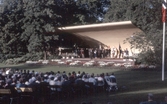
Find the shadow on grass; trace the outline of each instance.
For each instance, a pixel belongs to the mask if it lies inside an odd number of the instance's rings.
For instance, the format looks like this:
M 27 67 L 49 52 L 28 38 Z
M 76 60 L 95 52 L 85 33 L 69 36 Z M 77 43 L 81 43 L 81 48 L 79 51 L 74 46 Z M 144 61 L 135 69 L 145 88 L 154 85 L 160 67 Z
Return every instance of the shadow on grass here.
M 35 69 L 45 67 L 44 65 L 40 65 L 28 64 L 20 64 L 12 65 L 0 64 L 0 68 L 6 68 L 19 69 L 24 69 L 28 70 L 31 69 Z

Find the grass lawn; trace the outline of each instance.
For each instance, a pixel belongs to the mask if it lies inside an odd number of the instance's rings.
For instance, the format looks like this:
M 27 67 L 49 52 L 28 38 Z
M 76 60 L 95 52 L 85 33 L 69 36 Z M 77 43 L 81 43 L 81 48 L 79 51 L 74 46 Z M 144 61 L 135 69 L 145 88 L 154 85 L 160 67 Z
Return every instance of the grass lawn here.
M 109 101 L 113 102 L 113 104 L 139 104 L 139 102 L 148 100 L 147 99 L 147 94 L 149 93 L 153 93 L 154 95 L 155 100 L 158 102 L 160 102 L 164 100 L 164 96 L 167 95 L 167 73 L 165 70 L 165 77 L 166 77 L 164 81 L 161 80 L 161 69 L 157 70 L 139 70 L 141 69 L 131 70 L 116 69 L 108 68 L 104 68 L 90 67 L 92 68 L 84 67 L 76 67 L 62 66 L 58 66 L 38 65 L 38 66 L 19 64 L 21 65 L 8 65 L 0 64 L 1 68 L 6 67 L 10 67 L 15 68 L 32 70 L 40 72 L 45 72 L 52 71 L 56 72 L 59 71 L 61 72 L 66 71 L 67 73 L 69 72 L 76 71 L 84 71 L 87 73 L 96 73 L 94 74 L 106 73 L 106 72 L 110 73 L 114 72 L 117 79 L 117 82 L 119 89 L 117 92 L 113 92 L 109 93 L 104 92 L 89 96 L 87 96 L 77 97 L 77 98 L 65 101 L 64 100 L 65 104 L 80 104 L 80 102 L 85 101 L 92 101 L 93 103 L 94 104 L 107 104 L 108 100 Z M 59 104 L 55 101 L 53 101 L 52 104 Z

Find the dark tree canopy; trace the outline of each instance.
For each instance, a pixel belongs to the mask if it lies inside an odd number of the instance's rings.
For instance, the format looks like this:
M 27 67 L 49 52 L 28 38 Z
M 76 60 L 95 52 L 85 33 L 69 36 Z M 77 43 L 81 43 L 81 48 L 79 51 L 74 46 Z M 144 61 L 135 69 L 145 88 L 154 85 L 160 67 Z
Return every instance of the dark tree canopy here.
M 144 53 L 149 52 L 155 56 L 150 58 L 156 59 L 161 54 L 160 50 L 162 49 L 161 44 L 162 46 L 162 27 L 161 16 L 162 18 L 161 10 L 162 4 L 161 0 L 6 0 L 0 4 L 1 10 L 4 10 L 0 14 L 0 49 L 1 53 L 9 56 L 14 54 L 15 56 L 20 55 L 24 55 L 29 53 L 33 54 L 38 52 L 42 53 L 46 60 L 46 55 L 48 51 L 54 53 L 56 47 L 60 46 L 60 36 L 57 30 L 58 27 L 67 26 L 98 23 L 103 22 L 113 22 L 120 21 L 131 20 L 133 24 L 140 28 L 143 32 L 134 34 L 133 38 L 126 39 L 131 43 L 132 48 L 136 48 L 140 49 Z M 77 37 L 81 40 L 79 44 L 84 45 L 85 40 L 89 41 L 88 37 L 87 39 L 82 37 Z M 74 42 L 68 41 L 72 44 L 76 42 Z
M 131 48 L 135 48 L 140 49 L 141 53 L 140 56 L 144 58 L 143 62 L 147 62 L 145 61 L 155 64 L 159 64 L 161 63 L 162 47 L 162 20 L 161 22 L 162 14 L 162 1 L 160 0 L 116 0 L 110 0 L 112 1 L 109 10 L 105 16 L 105 21 L 103 22 L 116 21 L 120 21 L 129 20 L 137 27 L 142 30 L 142 32 L 133 34 L 133 38 L 128 38 L 127 41 L 130 42 L 131 46 Z
M 16 58 L 19 55 L 24 55 L 28 53 L 35 54 L 33 53 L 42 52 L 44 55 L 44 59 L 46 59 L 46 55 L 48 51 L 54 53 L 54 48 L 55 50 L 58 46 L 60 44 L 56 41 L 58 40 L 60 35 L 56 28 L 64 26 L 84 24 L 89 24 L 97 22 L 101 22 L 101 18 L 103 17 L 106 12 L 103 8 L 105 8 L 109 6 L 110 5 L 108 5 L 110 1 L 106 0 L 6 0 L 1 4 L 0 5 L 2 9 L 3 7 L 3 10 L 0 15 L 0 46 L 1 54 L 4 54 L 9 56 L 13 54 Z M 84 42 L 79 44 L 84 45 Z
M 129 20 L 132 21 L 134 25 L 135 25 L 143 31 L 146 32 L 150 31 L 152 29 L 154 30 L 155 28 L 160 29 L 162 28 L 162 24 L 161 20 L 162 12 L 161 13 L 162 4 L 161 0 L 118 0 L 111 0 L 111 4 L 108 11 L 105 15 L 104 23 L 105 22 L 121 21 L 125 21 Z

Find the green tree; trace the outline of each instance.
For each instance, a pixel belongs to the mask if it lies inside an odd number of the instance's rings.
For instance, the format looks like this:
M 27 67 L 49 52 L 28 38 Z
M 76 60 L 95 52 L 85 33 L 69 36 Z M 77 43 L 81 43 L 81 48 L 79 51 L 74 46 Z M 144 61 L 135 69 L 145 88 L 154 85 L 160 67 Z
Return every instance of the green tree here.
M 20 43 L 21 42 L 19 38 L 19 36 L 21 33 L 22 29 L 20 27 L 22 24 L 23 23 L 19 20 L 24 17 L 22 13 L 20 2 L 17 2 L 17 6 L 16 7 L 16 3 L 15 1 L 11 1 L 11 2 L 8 0 L 6 0 L 4 4 L 5 6 L 3 7 L 6 7 L 4 12 L 2 14 L 1 12 L 0 21 L 0 26 L 1 24 L 0 32 L 0 36 L 1 52 L 3 53 L 18 54 L 19 50 L 21 50 Z M 9 5 L 6 4 L 11 4 Z
M 131 6 L 131 0 L 110 0 L 110 6 L 108 8 L 108 12 L 106 13 L 104 18 L 104 22 L 110 22 L 123 21 L 130 20 L 131 14 L 131 10 L 130 12 Z
M 155 64 L 159 65 L 161 64 L 162 56 L 162 24 L 161 20 L 162 14 L 161 9 L 162 7 L 161 0 L 140 0 L 142 1 L 134 2 L 132 3 L 131 10 L 132 14 L 131 16 L 131 20 L 133 23 L 134 24 L 144 32 L 142 33 L 136 33 L 134 36 L 133 41 L 131 41 L 131 44 L 137 48 L 141 50 L 141 54 L 138 56 L 142 57 L 142 62 L 146 62 L 150 64 Z
M 54 16 L 52 9 L 50 6 L 54 5 L 54 0 L 44 0 L 40 1 L 26 0 L 6 0 L 4 4 L 2 4 L 6 6 L 5 10 L 1 15 L 1 20 L 0 18 L 1 24 L 1 41 L 3 53 L 7 54 L 12 53 L 16 55 L 20 52 L 25 52 L 25 53 L 29 52 L 33 53 L 34 52 L 44 52 L 45 58 L 46 59 L 46 49 L 48 45 L 48 41 L 52 36 L 46 36 L 47 31 L 48 32 L 54 32 L 55 30 L 55 20 L 54 22 L 56 16 Z
M 5 0 L 5 1 L 1 6 L 5 7 L 3 12 L 0 15 L 0 49 L 1 50 L 3 54 L 9 55 L 10 54 L 14 54 L 14 55 L 31 53 L 32 55 L 37 53 L 37 52 L 41 53 L 42 51 L 45 60 L 47 57 L 47 52 L 53 51 L 55 47 L 56 42 L 53 42 L 58 39 L 58 36 L 57 27 L 73 25 L 84 24 L 92 23 L 97 22 L 101 22 L 101 18 L 106 12 L 107 11 L 102 9 L 108 7 L 108 0 L 89 0 L 91 1 L 86 0 L 82 1 L 83 0 Z
M 53 13 L 53 8 L 50 7 L 55 6 L 55 4 L 54 0 L 39 0 L 41 1 L 33 0 L 25 0 L 23 3 L 24 10 L 24 14 L 25 18 L 23 18 L 23 24 L 22 29 L 24 30 L 21 36 L 22 41 L 26 41 L 27 43 L 27 47 L 28 51 L 32 53 L 35 52 L 43 52 L 44 56 L 44 59 L 46 59 L 48 49 L 49 45 L 48 43 L 52 36 L 47 36 L 49 35 L 47 33 L 51 32 L 55 32 L 55 27 L 57 24 L 55 20 L 58 15 Z
M 75 25 L 88 24 L 97 23 L 101 22 L 101 18 L 103 18 L 106 12 L 105 8 L 107 8 L 109 6 L 110 2 L 109 0 L 57 0 L 55 1 L 56 6 L 54 6 L 54 13 L 61 15 L 57 18 L 57 21 L 59 21 L 59 25 L 62 26 L 68 26 Z
M 151 64 L 151 63 L 155 64 L 159 64 L 161 63 L 161 59 L 162 51 L 161 53 L 162 47 L 162 21 L 161 23 L 162 11 L 161 13 L 162 4 L 161 0 L 118 0 L 120 1 L 115 0 L 111 0 L 111 5 L 108 12 L 106 13 L 104 22 L 115 21 L 121 21 L 128 20 L 132 21 L 132 23 L 140 29 L 143 31 L 139 33 L 138 32 L 133 34 L 133 37 L 130 37 L 126 40 L 131 44 L 131 48 L 136 48 L 140 50 L 141 52 L 140 56 L 146 61 Z

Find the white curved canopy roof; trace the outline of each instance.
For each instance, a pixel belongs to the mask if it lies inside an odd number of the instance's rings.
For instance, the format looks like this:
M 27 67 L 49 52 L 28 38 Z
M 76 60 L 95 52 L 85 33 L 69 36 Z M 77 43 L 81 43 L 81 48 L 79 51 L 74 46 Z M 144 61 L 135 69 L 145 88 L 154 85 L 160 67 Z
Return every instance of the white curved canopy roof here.
M 61 30 L 72 33 L 79 35 L 87 36 L 94 39 L 99 41 L 103 43 L 111 48 L 114 47 L 118 48 L 119 44 L 121 45 L 122 49 L 126 49 L 127 48 L 130 52 L 137 53 L 138 53 L 138 51 L 134 49 L 130 49 L 130 44 L 126 43 L 125 45 L 123 41 L 127 39 L 126 38 L 130 37 L 134 34 L 133 33 L 141 31 L 140 29 L 133 25 L 131 21 L 122 21 L 124 22 L 120 22 L 104 23 L 94 24 L 88 25 L 72 26 L 63 27 L 59 28 Z

